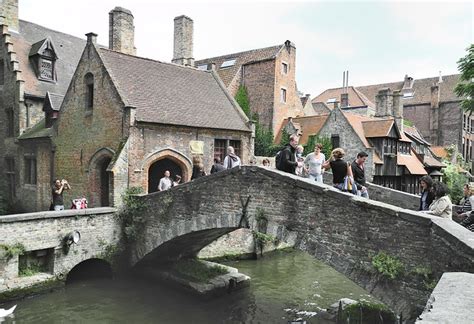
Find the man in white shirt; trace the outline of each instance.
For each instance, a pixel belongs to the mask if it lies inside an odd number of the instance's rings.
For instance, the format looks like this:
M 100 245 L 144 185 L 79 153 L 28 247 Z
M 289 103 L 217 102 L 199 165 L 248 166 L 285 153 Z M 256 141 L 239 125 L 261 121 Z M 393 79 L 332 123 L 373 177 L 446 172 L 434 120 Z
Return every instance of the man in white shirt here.
M 158 191 L 162 191 L 167 190 L 172 187 L 172 181 L 170 177 L 170 171 L 166 170 L 162 179 L 161 177 L 158 187 Z
M 229 169 L 241 165 L 241 161 L 239 157 L 234 153 L 234 148 L 231 146 L 230 145 L 227 149 L 227 155 L 224 160 L 223 165 L 225 169 Z

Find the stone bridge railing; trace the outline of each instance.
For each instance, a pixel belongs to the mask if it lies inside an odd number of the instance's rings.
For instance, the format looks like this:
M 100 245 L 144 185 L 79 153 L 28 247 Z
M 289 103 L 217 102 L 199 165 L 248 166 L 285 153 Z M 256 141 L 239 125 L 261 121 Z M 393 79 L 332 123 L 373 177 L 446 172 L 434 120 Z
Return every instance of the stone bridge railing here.
M 102 258 L 108 247 L 117 244 L 121 234 L 121 229 L 116 216 L 116 209 L 107 207 L 78 210 L 52 211 L 0 216 L 0 302 L 8 297 L 9 292 L 16 289 L 27 289 L 38 284 L 42 285 L 56 281 L 62 281 L 71 269 L 83 261 L 93 258 Z M 24 276 L 19 276 L 20 266 L 20 260 L 24 265 L 30 262 L 43 265 L 44 271 L 36 275 Z M 77 231 L 81 234 L 79 243 L 70 245 L 69 249 L 65 249 L 65 243 L 64 238 L 73 231 Z M 9 253 L 14 246 L 23 250 L 21 257 L 16 253 Z
M 415 318 L 421 311 L 429 295 L 430 291 L 415 273 L 417 268 L 428 269 L 437 279 L 445 272 L 474 272 L 474 241 L 471 233 L 452 221 L 429 216 L 374 200 L 369 200 L 338 191 L 329 186 L 320 184 L 278 171 L 252 166 L 228 170 L 198 179 L 163 192 L 146 195 L 141 198 L 146 206 L 144 215 L 146 222 L 142 235 L 133 249 L 133 263 L 141 262 L 152 263 L 192 256 L 214 239 L 239 227 L 243 215 L 248 217 L 250 225 L 254 224 L 257 209 L 262 209 L 269 224 L 283 241 L 287 235 L 296 236 L 296 247 L 310 254 L 344 274 L 399 312 L 403 312 L 405 318 Z M 386 279 L 376 272 L 371 263 L 371 258 L 381 251 L 400 260 L 404 265 L 405 273 L 393 280 Z

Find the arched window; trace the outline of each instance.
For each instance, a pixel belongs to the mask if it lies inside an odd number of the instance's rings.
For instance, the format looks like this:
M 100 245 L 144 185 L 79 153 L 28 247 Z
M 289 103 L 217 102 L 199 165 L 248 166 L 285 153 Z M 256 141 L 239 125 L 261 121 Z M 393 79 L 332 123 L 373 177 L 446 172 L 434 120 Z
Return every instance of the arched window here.
M 92 73 L 87 73 L 84 78 L 85 88 L 85 107 L 90 110 L 93 108 L 94 98 L 94 77 Z

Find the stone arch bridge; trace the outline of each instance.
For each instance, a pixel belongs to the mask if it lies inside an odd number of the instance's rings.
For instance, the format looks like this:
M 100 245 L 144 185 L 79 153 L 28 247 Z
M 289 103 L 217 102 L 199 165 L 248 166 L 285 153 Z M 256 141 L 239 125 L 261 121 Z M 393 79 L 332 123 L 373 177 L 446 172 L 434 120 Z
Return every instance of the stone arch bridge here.
M 414 196 L 375 186 L 370 188 L 372 197 L 380 201 L 369 200 L 340 192 L 330 187 L 278 171 L 254 166 L 244 166 L 197 179 L 165 191 L 138 197 L 145 207 L 141 217 L 144 221 L 136 241 L 130 247 L 130 265 L 157 264 L 194 256 L 204 247 L 219 237 L 247 224 L 254 228 L 257 209 L 261 209 L 268 222 L 267 231 L 282 240 L 296 241 L 295 247 L 326 263 L 345 275 L 406 317 L 416 318 L 427 301 L 430 291 L 424 286 L 422 280 L 413 273 L 416 268 L 430 269 L 437 279 L 445 272 L 474 272 L 474 241 L 471 233 L 452 221 L 423 215 L 403 208 L 415 208 L 418 199 Z M 120 224 L 113 208 L 97 208 L 78 211 L 48 212 L 0 217 L 0 244 L 11 245 L 22 242 L 27 251 L 49 250 L 53 260 L 49 270 L 52 276 L 65 274 L 78 264 L 91 258 L 107 259 L 111 249 L 121 238 Z M 376 273 L 371 263 L 371 257 L 381 251 L 398 258 L 405 265 L 406 273 L 395 280 L 389 280 Z M 18 257 L 8 258 L 0 255 L 0 294 L 14 285 L 17 279 Z M 63 237 L 73 230 L 81 231 L 81 241 L 66 255 L 60 247 Z

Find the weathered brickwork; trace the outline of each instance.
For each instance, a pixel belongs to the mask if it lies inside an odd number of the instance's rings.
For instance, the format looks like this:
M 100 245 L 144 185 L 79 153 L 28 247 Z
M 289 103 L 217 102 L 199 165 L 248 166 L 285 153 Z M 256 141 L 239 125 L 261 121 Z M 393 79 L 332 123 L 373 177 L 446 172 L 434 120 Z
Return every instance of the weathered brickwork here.
M 440 103 L 438 120 L 439 124 L 434 134 L 430 127 L 431 121 L 433 117 L 432 107 L 428 104 L 424 105 L 404 106 L 403 111 L 405 118 L 413 123 L 421 133 L 426 140 L 433 145 L 438 146 L 448 146 L 453 144 L 457 146 L 458 150 L 462 150 L 462 132 L 460 131 L 462 128 L 462 112 L 459 105 L 459 102 Z
M 5 216 L 0 218 L 0 244 L 11 246 L 20 243 L 25 247 L 26 252 L 48 249 L 53 251 L 52 262 L 53 266 L 47 277 L 39 273 L 37 281 L 41 282 L 47 279 L 56 279 L 63 280 L 71 269 L 83 261 L 93 258 L 107 259 L 107 248 L 116 246 L 120 238 L 121 230 L 115 214 L 116 210 L 112 208 L 100 208 L 98 209 L 76 210 L 57 212 L 47 212 Z M 0 294 L 18 288 L 24 288 L 30 284 L 37 283 L 30 277 L 19 277 L 18 255 L 8 258 L 4 255 L 3 248 L 0 252 Z M 81 239 L 77 245 L 73 244 L 66 254 L 63 242 L 64 237 L 72 231 L 80 231 Z
M 104 70 L 96 50 L 93 46 L 88 46 L 84 52 L 63 102 L 62 110 L 56 125 L 57 134 L 54 140 L 56 146 L 55 163 L 55 177 L 68 179 L 73 190 L 66 191 L 65 200 L 69 202 L 71 198 L 87 197 L 91 206 L 100 206 L 100 182 L 97 178 L 96 172 L 107 159 L 110 161 L 119 148 L 121 143 L 128 135 L 127 123 L 123 119 L 123 104 L 107 72 Z M 91 73 L 94 78 L 94 96 L 92 109 L 86 108 L 86 86 L 84 80 L 86 73 Z
M 271 127 L 275 132 L 275 128 L 273 124 L 273 119 L 275 103 L 276 98 L 274 97 L 275 79 L 275 60 L 268 60 L 246 65 L 242 67 L 243 71 L 243 86 L 245 86 L 248 92 L 249 104 L 253 113 L 257 113 L 259 117 L 260 122 L 267 127 Z
M 292 45 L 285 45 L 280 51 L 275 61 L 275 68 L 274 109 L 273 122 L 272 120 L 274 134 L 281 130 L 281 126 L 284 119 L 290 117 L 303 116 L 303 108 L 300 97 L 299 97 L 296 84 L 296 47 Z M 282 89 L 286 90 L 286 101 L 283 100 L 282 95 Z M 286 65 L 286 73 L 284 70 L 284 65 Z
M 405 266 L 408 274 L 417 267 L 430 267 L 437 278 L 445 271 L 474 271 L 474 244 L 468 240 L 469 232 L 450 220 L 429 216 L 383 203 L 346 194 L 329 187 L 277 171 L 256 167 L 244 167 L 226 171 L 179 186 L 165 192 L 145 196 L 147 221 L 142 237 L 133 250 L 132 263 L 138 262 L 146 256 L 147 263 L 194 255 L 214 239 L 235 229 L 238 225 L 243 213 L 242 201 L 251 198 L 246 212 L 251 224 L 255 221 L 256 208 L 263 208 L 265 215 L 278 237 L 283 240 L 297 232 L 296 246 L 330 265 L 373 293 L 377 297 L 409 318 L 419 314 L 429 295 L 422 283 L 409 276 L 392 281 L 385 280 L 372 272 L 371 257 L 381 251 L 398 258 Z
M 111 11 L 109 13 L 109 48 L 113 50 L 121 52 L 132 55 L 136 55 L 136 49 L 134 45 L 134 26 L 133 22 L 134 18 L 131 12 L 124 8 L 120 7 L 116 7 Z
M 3 0 L 0 7 L 0 16 L 3 16 L 3 23 L 4 23 L 10 27 L 8 28 L 14 31 L 18 31 L 19 29 L 18 12 L 18 0 Z M 0 20 L 0 24 L 2 23 Z

